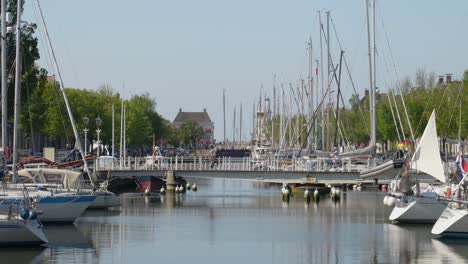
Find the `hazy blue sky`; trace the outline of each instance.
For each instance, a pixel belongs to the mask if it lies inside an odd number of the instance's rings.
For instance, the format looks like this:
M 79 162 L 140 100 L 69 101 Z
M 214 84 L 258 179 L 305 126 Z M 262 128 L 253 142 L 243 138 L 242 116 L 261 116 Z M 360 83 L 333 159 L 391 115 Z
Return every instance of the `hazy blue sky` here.
M 42 6 L 64 79 L 66 87 L 95 89 L 104 84 L 108 84 L 119 91 L 125 82 L 126 96 L 148 92 L 157 100 L 157 111 L 172 122 L 180 106 L 184 111 L 201 111 L 206 107 L 215 125 L 215 135 L 218 140 L 222 140 L 222 88 L 227 90 L 227 124 L 231 128 L 233 108 L 243 102 L 246 138 L 250 131 L 253 100 L 259 97 L 261 84 L 269 95 L 273 84 L 273 74 L 277 75 L 278 82 L 297 84 L 299 79 L 307 76 L 306 40 L 312 36 L 315 52 L 319 41 L 317 10 L 331 10 L 333 20 L 353 74 L 353 78 L 361 94 L 368 85 L 367 44 L 365 22 L 365 1 L 341 0 L 240 0 L 234 1 L 212 0 L 177 0 L 169 1 L 147 0 L 84 0 L 80 1 L 42 0 Z M 385 61 L 391 65 L 385 34 L 387 34 L 399 77 L 413 76 L 419 67 L 438 74 L 453 73 L 457 79 L 468 66 L 468 0 L 397 0 L 379 1 L 378 3 L 377 34 L 377 45 L 379 53 L 378 87 L 386 87 L 397 80 L 392 67 L 389 75 L 383 66 Z M 25 20 L 37 21 L 35 1 L 28 0 L 25 6 Z M 48 56 L 43 50 L 40 65 L 51 70 Z M 332 42 L 334 61 L 339 61 L 339 50 L 334 36 Z M 347 89 L 344 93 L 348 99 L 350 94 L 348 80 L 343 80 Z M 42 49 L 44 41 L 39 33 Z M 231 137 L 232 133 L 230 128 L 226 134 Z

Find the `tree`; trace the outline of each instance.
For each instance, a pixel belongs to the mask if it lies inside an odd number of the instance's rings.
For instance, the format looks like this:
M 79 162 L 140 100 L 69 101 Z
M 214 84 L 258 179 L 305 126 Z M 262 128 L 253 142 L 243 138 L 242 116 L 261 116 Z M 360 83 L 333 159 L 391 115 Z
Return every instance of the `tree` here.
M 180 135 L 183 143 L 187 145 L 191 144 L 194 146 L 195 150 L 195 156 L 196 154 L 196 142 L 201 139 L 203 138 L 203 129 L 197 122 L 190 120 L 183 122 L 180 128 Z
M 466 83 L 468 83 L 468 70 L 465 70 L 463 74 L 463 81 Z
M 181 140 L 181 138 L 180 131 L 173 128 L 174 127 L 170 127 L 167 129 L 171 130 L 167 132 L 167 138 L 166 136 L 167 143 L 169 143 L 173 148 L 173 154 L 175 157 L 176 153 L 176 148 L 180 146 Z
M 149 113 L 154 112 L 154 102 L 150 99 L 144 96 L 134 95 L 126 104 L 126 133 L 129 146 L 130 145 L 136 146 L 140 147 L 140 155 L 141 153 L 141 149 L 145 144 L 149 145 L 152 139 L 153 130 L 151 121 Z

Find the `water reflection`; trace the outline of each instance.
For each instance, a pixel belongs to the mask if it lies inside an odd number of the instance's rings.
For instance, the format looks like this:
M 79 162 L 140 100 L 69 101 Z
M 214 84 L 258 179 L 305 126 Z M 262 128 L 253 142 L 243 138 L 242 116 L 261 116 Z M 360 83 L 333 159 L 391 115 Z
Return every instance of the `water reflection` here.
M 202 263 L 332 263 L 462 263 L 468 254 L 465 249 L 468 243 L 462 240 L 447 240 L 435 239 L 430 233 L 431 225 L 393 225 L 387 220 L 391 209 L 382 205 L 383 194 L 376 192 L 342 192 L 340 200 L 335 202 L 328 197 L 321 197 L 320 202 L 305 203 L 302 196 L 295 196 L 287 203 L 282 202 L 280 186 L 242 181 L 216 180 L 196 181 L 200 187 L 199 192 L 145 197 L 140 194 L 127 194 L 120 197 L 123 205 L 119 210 L 97 211 L 88 211 L 73 225 L 61 230 L 57 227 L 47 227 L 45 233 L 57 234 L 57 240 L 50 243 L 48 249 L 35 249 L 32 259 L 36 256 L 51 263 L 126 263 L 147 262 L 172 263 L 179 262 Z M 77 238 L 71 242 L 67 239 L 72 236 Z

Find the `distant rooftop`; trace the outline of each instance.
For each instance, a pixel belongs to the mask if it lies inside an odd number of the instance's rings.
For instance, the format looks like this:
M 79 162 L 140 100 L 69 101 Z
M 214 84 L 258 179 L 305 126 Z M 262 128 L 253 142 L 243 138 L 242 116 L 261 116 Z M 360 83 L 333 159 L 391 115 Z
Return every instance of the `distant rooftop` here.
M 183 112 L 181 108 L 180 107 L 179 111 L 174 120 L 173 123 L 182 123 L 186 121 L 191 120 L 200 123 L 210 123 L 212 122 L 205 108 L 203 112 Z

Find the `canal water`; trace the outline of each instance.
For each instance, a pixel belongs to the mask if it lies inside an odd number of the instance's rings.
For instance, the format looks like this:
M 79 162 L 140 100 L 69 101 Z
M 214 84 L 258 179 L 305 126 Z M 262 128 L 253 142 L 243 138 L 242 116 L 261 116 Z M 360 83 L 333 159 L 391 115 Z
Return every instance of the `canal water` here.
M 50 241 L 46 247 L 9 249 L 0 249 L 0 263 L 215 263 L 232 264 L 247 263 L 465 263 L 468 259 L 468 239 L 441 239 L 430 235 L 431 225 L 394 225 L 387 220 L 391 208 L 382 206 L 383 193 L 373 190 L 358 192 L 350 190 L 342 194 L 339 203 L 324 197 L 317 203 L 304 204 L 302 197 L 295 197 L 288 204 L 281 201 L 280 186 L 246 181 L 245 180 L 198 180 L 199 192 L 188 192 L 183 195 L 144 197 L 139 194 L 124 194 L 120 196 L 123 206 L 116 210 L 101 211 L 89 210 L 72 225 L 46 226 L 44 230 Z

